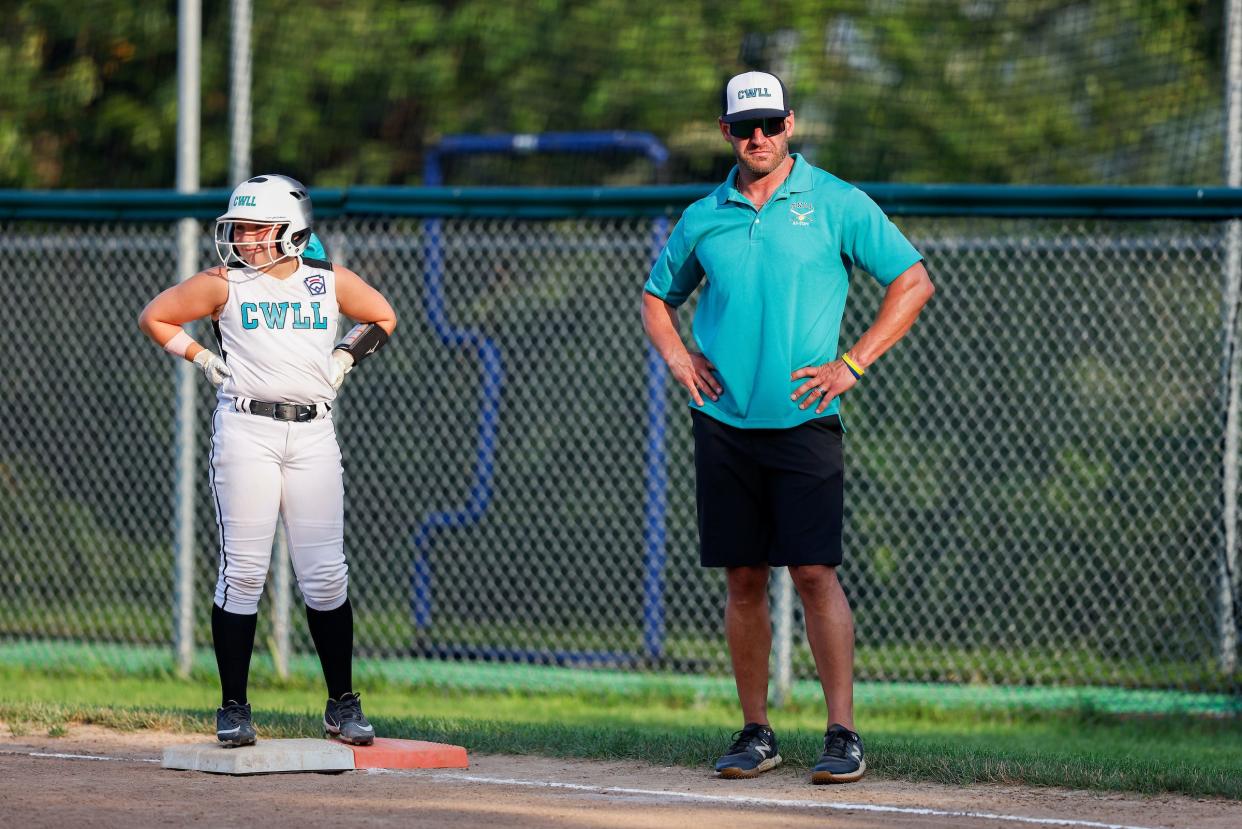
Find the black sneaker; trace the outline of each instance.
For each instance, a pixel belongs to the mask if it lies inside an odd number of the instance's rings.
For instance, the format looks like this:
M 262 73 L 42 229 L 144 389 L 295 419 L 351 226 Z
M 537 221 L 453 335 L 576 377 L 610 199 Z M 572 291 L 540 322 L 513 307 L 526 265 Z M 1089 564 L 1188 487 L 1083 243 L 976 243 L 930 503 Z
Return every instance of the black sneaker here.
M 240 704 L 235 701 L 231 700 L 217 710 L 217 740 L 225 747 L 236 747 L 255 744 L 256 740 L 256 732 L 252 721 L 250 704 Z
M 734 741 L 725 754 L 715 763 L 715 771 L 719 777 L 732 779 L 753 778 L 764 772 L 779 766 L 782 761 L 778 751 L 777 738 L 769 726 L 756 723 L 749 723 L 741 731 L 733 733 Z
M 866 770 L 863 742 L 858 734 L 838 724 L 832 724 L 826 733 L 824 751 L 811 773 L 811 782 L 816 784 L 853 782 L 862 778 Z
M 326 733 L 339 737 L 342 741 L 356 745 L 371 745 L 374 740 L 374 730 L 362 711 L 359 695 L 353 692 L 342 695 L 339 701 L 330 698 L 327 702 L 323 723 Z

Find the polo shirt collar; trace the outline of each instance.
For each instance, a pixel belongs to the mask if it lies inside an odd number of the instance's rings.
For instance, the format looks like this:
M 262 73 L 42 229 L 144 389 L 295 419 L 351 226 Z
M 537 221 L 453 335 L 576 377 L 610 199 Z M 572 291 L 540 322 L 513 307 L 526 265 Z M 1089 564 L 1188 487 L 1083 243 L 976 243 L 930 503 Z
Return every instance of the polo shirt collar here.
M 794 165 L 784 185 L 790 193 L 806 192 L 813 189 L 813 175 L 811 166 L 798 152 L 791 155 L 794 160 Z
M 792 153 L 793 166 L 786 179 L 772 196 L 773 200 L 786 197 L 791 193 L 804 192 L 813 189 L 813 178 L 811 166 L 799 153 Z M 728 201 L 750 206 L 750 202 L 740 192 L 736 187 L 739 166 L 735 165 L 731 170 L 721 188 L 718 200 L 721 206 Z

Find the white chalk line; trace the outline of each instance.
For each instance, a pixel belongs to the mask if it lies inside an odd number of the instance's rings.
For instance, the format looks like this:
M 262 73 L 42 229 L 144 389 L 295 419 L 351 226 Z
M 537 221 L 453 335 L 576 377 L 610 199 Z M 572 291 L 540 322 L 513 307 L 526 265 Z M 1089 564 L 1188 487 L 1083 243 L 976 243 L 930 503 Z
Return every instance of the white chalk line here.
M 161 763 L 160 759 L 129 757 L 107 756 L 64 753 L 21 751 L 0 749 L 0 754 L 14 756 L 26 756 L 47 759 L 64 759 L 98 761 L 109 761 L 151 763 Z
M 795 800 L 746 796 L 719 795 L 543 781 L 488 777 L 448 772 L 411 772 L 413 776 L 497 785 L 638 796 L 705 803 L 805 809 L 814 810 L 851 811 L 936 817 L 954 817 L 1048 826 L 1081 827 L 1085 829 L 1155 829 L 1151 827 L 1062 818 L 1043 818 L 997 813 L 856 803 Z M 31 752 L 0 750 L 0 754 L 56 759 L 133 762 L 159 764 L 159 759 L 44 752 Z M 382 769 L 370 769 L 368 773 L 379 774 L 392 772 Z
M 1047 826 L 1082 827 L 1086 829 L 1154 829 L 1148 827 L 1064 818 L 1044 818 L 998 813 L 895 806 L 875 804 L 779 799 L 748 796 L 716 795 L 696 793 L 578 784 L 557 782 L 488 777 L 450 772 L 423 772 L 418 775 L 439 779 L 500 785 L 587 792 L 599 794 L 615 794 L 719 804 L 791 808 L 811 810 L 854 811 L 936 817 L 974 818 L 984 820 Z

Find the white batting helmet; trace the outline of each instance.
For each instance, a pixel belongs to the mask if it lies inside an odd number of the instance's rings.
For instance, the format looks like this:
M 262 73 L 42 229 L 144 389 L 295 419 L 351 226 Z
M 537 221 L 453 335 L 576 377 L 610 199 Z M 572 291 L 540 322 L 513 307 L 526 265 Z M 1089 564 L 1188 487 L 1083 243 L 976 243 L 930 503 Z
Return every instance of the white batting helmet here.
M 279 256 L 273 258 L 273 263 L 302 255 L 311 238 L 313 218 L 311 203 L 307 190 L 300 182 L 284 175 L 266 174 L 253 177 L 237 186 L 231 194 L 227 212 L 216 219 L 215 238 L 217 253 L 226 267 L 241 267 L 246 262 L 237 254 L 237 244 L 234 240 L 234 225 L 240 223 L 254 225 L 275 225 L 278 230 L 273 244 Z

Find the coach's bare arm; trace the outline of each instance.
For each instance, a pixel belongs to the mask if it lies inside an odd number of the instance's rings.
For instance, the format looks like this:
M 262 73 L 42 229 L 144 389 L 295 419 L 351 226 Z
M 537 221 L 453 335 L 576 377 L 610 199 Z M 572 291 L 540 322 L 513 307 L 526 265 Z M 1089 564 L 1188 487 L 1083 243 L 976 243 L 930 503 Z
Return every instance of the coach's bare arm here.
M 922 262 L 918 262 L 908 269 L 888 286 L 875 321 L 848 352 L 865 369 L 891 348 L 910 330 L 923 308 L 935 293 L 935 288 Z
M 923 308 L 936 290 L 923 264 L 919 262 L 911 266 L 888 286 L 875 321 L 848 352 L 851 358 L 865 370 L 894 345 L 910 330 Z M 819 399 L 818 412 L 822 412 L 833 398 L 854 386 L 857 380 L 840 359 L 818 366 L 802 367 L 791 374 L 792 379 L 808 378 L 790 397 L 796 401 L 815 388 L 826 390 Z M 807 400 L 800 408 L 805 408 L 815 401 Z
M 644 327 L 651 342 L 666 363 L 672 376 L 689 391 L 696 405 L 702 406 L 704 393 L 714 401 L 718 399 L 723 389 L 715 374 L 715 367 L 703 354 L 687 349 L 681 339 L 678 326 L 678 312 L 676 308 L 652 294 L 644 292 L 642 310 Z

